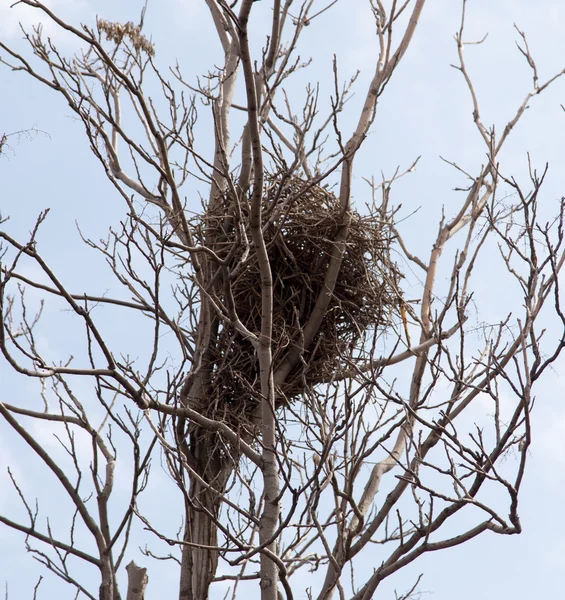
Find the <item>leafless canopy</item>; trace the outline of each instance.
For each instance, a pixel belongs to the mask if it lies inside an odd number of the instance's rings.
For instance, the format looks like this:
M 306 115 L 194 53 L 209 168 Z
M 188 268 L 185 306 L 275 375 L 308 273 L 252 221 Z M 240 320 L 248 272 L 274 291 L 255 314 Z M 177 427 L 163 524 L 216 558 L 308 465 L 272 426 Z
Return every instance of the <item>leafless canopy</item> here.
M 98 286 L 78 290 L 45 260 L 37 235 L 48 213 L 41 212 L 28 239 L 15 239 L 5 221 L 0 232 L 2 264 L 0 284 L 0 350 L 15 375 L 38 381 L 38 398 L 0 398 L 0 415 L 56 479 L 73 513 L 65 534 L 45 526 L 13 473 L 9 472 L 24 515 L 0 516 L 0 522 L 23 533 L 28 551 L 83 597 L 118 600 L 120 571 L 128 561 L 128 599 L 143 598 L 148 580 L 157 584 L 162 562 L 141 569 L 130 559 L 138 544 L 149 558 L 168 559 L 177 565 L 181 600 L 204 600 L 229 584 L 231 598 L 246 594 L 266 600 L 298 597 L 372 599 L 382 581 L 426 552 L 459 545 L 488 530 L 500 534 L 520 533 L 518 498 L 528 454 L 533 385 L 560 354 L 564 340 L 544 337 L 537 320 L 550 312 L 563 326 L 558 278 L 563 262 L 563 203 L 548 224 L 536 216 L 545 173 L 531 168 L 527 185 L 503 171 L 498 157 L 530 102 L 564 72 L 542 82 L 522 31 L 519 46 L 533 72 L 533 86 L 499 135 L 483 122 L 477 95 L 465 63 L 465 1 L 456 42 L 458 64 L 474 106 L 473 119 L 484 142 L 484 164 L 473 173 L 459 172 L 468 184 L 438 224 L 437 237 L 427 256 L 417 256 L 398 219 L 392 184 L 416 170 L 417 159 L 383 180 L 367 179 L 368 206 L 351 206 L 353 164 L 377 115 L 380 101 L 414 37 L 426 0 L 369 1 L 378 43 L 372 78 L 350 138 L 339 128 L 355 78 L 344 83 L 333 60 L 334 92 L 326 115 L 316 85 L 307 88 L 303 106 L 294 99 L 293 76 L 308 65 L 297 56 L 302 33 L 327 17 L 338 0 L 273 0 L 264 49 L 252 56 L 248 31 L 257 11 L 253 0 L 206 0 L 226 62 L 197 83 L 177 66 L 166 74 L 157 67 L 158 51 L 141 21 L 122 24 L 103 20 L 79 27 L 64 21 L 43 2 L 20 0 L 80 42 L 81 52 L 67 58 L 39 28 L 26 32 L 29 57 L 0 42 L 3 77 L 28 76 L 60 96 L 82 122 L 90 147 L 128 212 L 101 243 L 83 238 L 108 266 L 115 296 L 101 294 Z M 477 328 L 472 295 L 483 253 L 496 253 L 503 273 L 518 291 L 521 311 Z M 74 324 L 68 338 L 85 340 L 79 355 L 62 361 L 53 359 L 38 342 L 43 302 L 63 304 Z M 104 324 L 125 314 L 151 331 L 149 345 L 125 355 Z M 38 437 L 35 423 L 55 434 L 67 453 L 66 460 Z M 74 573 L 77 560 L 98 568 L 98 590 Z M 178 515 L 150 501 L 165 486 Z M 212 153 L 199 141 L 200 120 L 209 118 Z M 453 517 L 469 508 L 472 516 L 452 527 Z M 160 456 L 169 480 L 150 464 Z M 244 91 L 244 105 L 233 103 L 238 85 Z M 43 295 L 37 311 L 28 291 Z M 370 570 L 363 567 L 367 550 L 373 557 Z M 406 296 L 407 280 L 420 296 Z M 199 210 L 194 197 L 207 193 Z

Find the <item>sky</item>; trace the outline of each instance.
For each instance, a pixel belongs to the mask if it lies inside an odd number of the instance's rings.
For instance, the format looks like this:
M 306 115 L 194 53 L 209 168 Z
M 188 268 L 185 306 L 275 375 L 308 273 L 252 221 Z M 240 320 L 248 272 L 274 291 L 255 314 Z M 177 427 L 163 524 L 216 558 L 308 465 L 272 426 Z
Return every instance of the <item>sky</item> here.
M 455 0 L 429 0 L 412 44 L 379 106 L 377 118 L 357 162 L 353 199 L 362 207 L 368 193 L 362 177 L 391 175 L 399 165 L 403 170 L 421 155 L 416 172 L 400 180 L 394 189 L 395 201 L 402 204 L 403 229 L 415 253 L 424 252 L 433 242 L 442 210 L 448 211 L 458 199 L 452 189 L 465 182 L 440 156 L 472 171 L 485 161 L 485 153 L 472 119 L 472 104 L 460 73 L 451 66 L 457 61 L 454 34 L 459 26 L 461 3 Z M 0 213 L 10 216 L 9 228 L 15 237 L 25 237 L 40 210 L 50 207 L 50 213 L 39 239 L 44 257 L 58 268 L 58 273 L 77 290 L 100 287 L 100 294 L 108 289 L 105 272 L 79 240 L 76 222 L 85 236 L 104 238 L 108 225 L 123 216 L 124 209 L 89 150 L 81 127 L 62 100 L 22 75 L 0 65 L 0 133 L 36 128 L 32 136 L 9 137 L 9 147 L 0 159 Z M 533 444 L 521 501 L 522 535 L 507 537 L 486 534 L 469 543 L 438 554 L 428 554 L 384 584 L 377 598 L 394 598 L 394 590 L 405 591 L 422 572 L 421 593 L 434 600 L 555 597 L 564 586 L 565 524 L 561 516 L 565 493 L 565 388 L 562 358 L 537 389 Z M 501 131 L 531 88 L 531 71 L 516 47 L 518 35 L 514 25 L 525 32 L 543 81 L 565 67 L 565 3 L 547 0 L 472 0 L 468 2 L 466 40 L 485 42 L 467 47 L 466 57 L 479 97 L 484 121 Z M 319 80 L 322 99 L 332 92 L 332 55 L 337 54 L 340 74 L 345 79 L 360 71 L 354 95 L 342 120 L 343 131 L 350 132 L 373 67 L 375 48 L 372 24 L 362 0 L 341 0 L 305 30 L 301 56 L 313 58 L 309 69 L 295 79 L 293 91 L 299 99 L 303 84 Z M 549 165 L 540 211 L 550 217 L 565 189 L 565 109 L 565 79 L 532 101 L 501 157 L 503 169 L 525 183 L 528 178 L 528 154 L 539 169 Z M 202 0 L 149 0 L 145 30 L 156 46 L 158 63 L 164 67 L 177 61 L 190 82 L 220 63 L 223 55 Z M 31 597 L 38 567 L 24 551 L 22 537 L 0 527 L 0 585 L 8 581 L 11 600 Z M 46 4 L 71 22 L 93 24 L 96 15 L 111 21 L 136 21 L 143 3 L 136 1 L 57 0 Z M 487 259 L 477 267 L 485 274 L 476 284 L 476 294 L 484 300 L 480 319 L 490 323 L 500 319 L 509 301 Z M 24 482 L 34 473 L 34 463 L 22 460 L 15 440 L 7 433 L 0 441 L 0 512 L 16 505 L 6 491 L 5 465 L 10 464 Z M 37 21 L 37 12 L 0 0 L 0 38 L 23 50 L 19 20 L 28 27 Z M 40 343 L 56 357 L 69 352 L 61 340 L 61 307 L 48 308 Z M 37 394 L 37 388 L 10 375 L 5 362 L 0 362 L 0 400 L 10 402 Z M 106 334 L 125 349 L 143 341 L 143 333 L 126 320 L 107 324 Z M 70 37 L 45 22 L 44 31 L 67 53 L 76 49 Z M 269 14 L 270 1 L 263 0 L 254 7 L 256 33 Z M 174 580 L 165 590 L 148 587 L 148 600 L 175 589 Z M 73 596 L 47 579 L 44 589 L 59 589 L 63 598 Z M 54 443 L 48 430 L 41 437 L 45 445 Z

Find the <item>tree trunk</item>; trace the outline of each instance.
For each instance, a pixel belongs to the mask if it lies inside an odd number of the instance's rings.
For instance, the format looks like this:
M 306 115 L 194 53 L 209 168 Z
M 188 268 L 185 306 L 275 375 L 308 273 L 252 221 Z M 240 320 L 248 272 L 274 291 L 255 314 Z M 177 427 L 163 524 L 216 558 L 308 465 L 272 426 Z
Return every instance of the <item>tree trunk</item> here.
M 145 591 L 148 582 L 147 569 L 139 567 L 132 561 L 125 567 L 128 574 L 128 583 L 127 600 L 145 600 Z
M 179 600 L 208 600 L 209 588 L 217 570 L 219 555 L 217 548 L 218 542 L 217 529 L 221 499 L 230 476 L 237 461 L 237 457 L 227 455 L 217 433 L 203 431 L 198 428 L 191 435 L 191 454 L 195 460 L 194 469 L 197 474 L 190 474 L 190 484 L 188 497 L 186 503 L 186 521 L 182 557 Z

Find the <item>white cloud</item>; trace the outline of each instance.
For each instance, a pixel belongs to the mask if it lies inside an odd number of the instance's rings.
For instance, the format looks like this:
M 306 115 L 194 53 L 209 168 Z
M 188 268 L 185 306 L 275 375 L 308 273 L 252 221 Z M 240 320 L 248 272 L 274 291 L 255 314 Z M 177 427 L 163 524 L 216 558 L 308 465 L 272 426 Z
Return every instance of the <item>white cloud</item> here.
M 0 456 L 2 456 L 2 468 L 0 468 L 0 513 L 4 514 L 8 514 L 8 508 L 15 502 L 16 496 L 16 492 L 10 479 L 8 471 L 8 467 L 19 486 L 26 486 L 26 480 L 24 471 L 21 467 L 21 463 L 5 441 L 0 440 Z
M 184 26 L 189 29 L 202 30 L 202 20 L 206 18 L 209 13 L 208 9 L 204 2 L 188 2 L 185 0 L 173 0 L 171 9 L 175 16 L 175 22 Z
M 23 37 L 21 26 L 27 31 L 31 31 L 32 27 L 41 23 L 45 34 L 58 42 L 69 39 L 69 35 L 59 27 L 41 10 L 20 4 L 3 3 L 0 7 L 0 35 L 5 41 Z M 80 14 L 89 3 L 85 0 L 51 0 L 47 5 L 49 9 L 68 18 L 80 20 Z
M 555 413 L 543 427 L 543 431 L 543 435 L 540 435 L 535 442 L 537 448 L 544 454 L 544 457 L 547 461 L 556 462 L 565 467 L 565 414 L 561 413 Z M 539 425 L 538 430 L 542 429 Z

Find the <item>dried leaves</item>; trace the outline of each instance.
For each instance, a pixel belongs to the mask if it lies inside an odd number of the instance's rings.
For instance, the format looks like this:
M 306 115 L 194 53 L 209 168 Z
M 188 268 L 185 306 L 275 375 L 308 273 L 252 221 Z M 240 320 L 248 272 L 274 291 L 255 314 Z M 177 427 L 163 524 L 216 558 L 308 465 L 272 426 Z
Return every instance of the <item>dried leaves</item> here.
M 124 24 L 117 23 L 99 19 L 97 22 L 98 31 L 105 34 L 107 41 L 113 41 L 118 45 L 122 43 L 124 37 L 128 38 L 136 51 L 145 53 L 152 58 L 155 53 L 154 45 L 141 33 L 141 27 L 134 25 L 131 21 Z

